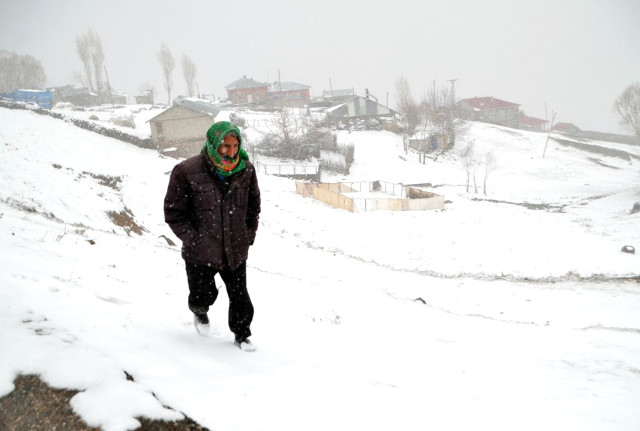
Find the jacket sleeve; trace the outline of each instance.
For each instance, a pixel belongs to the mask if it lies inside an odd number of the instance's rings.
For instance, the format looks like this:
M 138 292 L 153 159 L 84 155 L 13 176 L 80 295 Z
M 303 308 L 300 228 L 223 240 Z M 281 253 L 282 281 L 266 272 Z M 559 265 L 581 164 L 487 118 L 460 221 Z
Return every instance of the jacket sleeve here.
M 164 213 L 165 221 L 177 237 L 185 244 L 190 245 L 197 237 L 197 231 L 192 222 L 192 194 L 191 189 L 180 164 L 173 167 L 164 201 Z
M 252 169 L 252 174 L 250 182 L 248 204 L 246 221 L 249 232 L 249 244 L 253 246 L 257 232 L 259 221 L 259 215 L 261 211 L 261 203 L 260 190 L 258 184 L 257 177 L 255 169 Z

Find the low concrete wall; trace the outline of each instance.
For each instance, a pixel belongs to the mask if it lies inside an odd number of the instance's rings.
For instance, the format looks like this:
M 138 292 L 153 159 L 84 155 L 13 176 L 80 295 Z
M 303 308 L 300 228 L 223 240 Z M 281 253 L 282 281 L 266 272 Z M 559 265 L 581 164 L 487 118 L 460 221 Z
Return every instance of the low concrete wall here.
M 353 212 L 365 212 L 385 210 L 390 211 L 420 211 L 440 209 L 444 209 L 444 196 L 407 186 L 397 185 L 384 184 L 384 189 L 398 190 L 402 191 L 402 196 L 385 194 L 379 181 L 354 183 L 313 183 L 296 181 L 296 192 L 305 197 L 310 197 L 337 208 Z M 353 187 L 358 184 L 358 188 Z

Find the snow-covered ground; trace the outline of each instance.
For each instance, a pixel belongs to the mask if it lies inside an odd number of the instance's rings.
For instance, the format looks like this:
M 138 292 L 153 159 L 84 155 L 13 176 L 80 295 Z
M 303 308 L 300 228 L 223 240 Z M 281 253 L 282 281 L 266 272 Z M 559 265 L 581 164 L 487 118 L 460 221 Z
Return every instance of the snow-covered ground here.
M 86 108 L 74 108 L 72 105 L 60 104 L 55 106 L 52 112 L 56 113 L 68 118 L 77 119 L 92 122 L 103 127 L 115 129 L 119 131 L 142 139 L 151 137 L 150 126 L 148 121 L 161 113 L 166 109 L 166 106 L 156 105 L 104 105 Z M 133 117 L 133 128 L 114 124 L 113 121 L 119 119 L 128 119 Z
M 170 171 L 177 161 L 31 112 L 0 109 L 0 348 L 0 396 L 11 392 L 16 374 L 36 373 L 50 385 L 81 390 L 72 400 L 72 407 L 88 424 L 108 430 L 135 429 L 137 417 L 180 419 L 180 411 L 212 430 L 471 430 L 638 430 L 640 424 L 640 285 L 624 278 L 640 276 L 640 255 L 620 252 L 624 244 L 640 248 L 640 213 L 629 214 L 634 203 L 640 201 L 640 162 L 590 154 L 551 142 L 542 159 L 546 136 L 471 122 L 458 136 L 458 148 L 473 138 L 479 155 L 493 150 L 499 166 L 488 178 L 486 195 L 465 192 L 466 173 L 453 153 L 420 165 L 417 154 L 404 154 L 400 138 L 388 132 L 339 132 L 339 142 L 354 143 L 356 160 L 348 177 L 326 176 L 322 180 L 428 183 L 448 201 L 444 211 L 348 213 L 296 194 L 293 181 L 260 174 L 263 208 L 257 239 L 248 262 L 248 284 L 257 311 L 252 329 L 258 352 L 248 353 L 235 348 L 226 324 L 227 298 L 222 293 L 210 313 L 214 333 L 207 338 L 197 335 L 186 305 L 187 285 L 178 247 L 170 247 L 160 234 L 179 242 L 163 222 L 162 203 Z M 113 223 L 125 219 L 145 228 L 141 236 Z

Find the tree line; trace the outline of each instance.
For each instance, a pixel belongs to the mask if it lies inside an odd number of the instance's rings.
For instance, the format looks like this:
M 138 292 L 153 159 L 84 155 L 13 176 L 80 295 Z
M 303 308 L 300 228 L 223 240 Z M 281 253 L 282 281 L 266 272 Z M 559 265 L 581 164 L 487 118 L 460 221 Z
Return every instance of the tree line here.
M 436 131 L 444 132 L 453 130 L 452 122 L 458 115 L 454 84 L 456 80 L 451 80 L 451 85 L 436 87 L 435 80 L 431 89 L 418 100 L 414 99 L 408 81 L 402 77 L 396 82 L 397 110 L 404 116 L 403 132 L 411 135 Z M 105 101 L 110 90 L 105 62 L 105 55 L 100 36 L 90 29 L 85 33 L 76 37 L 76 50 L 82 66 L 82 72 L 76 74 L 76 79 L 92 92 L 102 96 Z M 7 93 L 20 89 L 36 89 L 43 88 L 46 82 L 45 70 L 39 60 L 29 55 L 22 55 L 4 50 L 0 50 L 0 93 Z M 636 82 L 628 86 L 614 102 L 613 108 L 620 118 L 620 123 L 640 138 L 640 83 Z M 175 59 L 166 43 L 162 42 L 156 57 L 160 65 L 164 88 L 167 93 L 167 103 L 171 105 L 171 93 L 173 89 L 173 75 L 176 65 Z M 182 71 L 188 97 L 192 97 L 198 93 L 196 80 L 197 66 L 186 53 L 181 56 Z M 140 90 L 154 92 L 154 88 L 147 83 L 142 83 Z
M 0 50 L 0 93 L 8 93 L 20 89 L 35 89 L 42 88 L 46 81 L 46 77 L 44 69 L 40 61 L 29 55 L 22 55 L 4 50 Z
M 75 48 L 82 67 L 81 72 L 75 72 L 75 79 L 91 92 L 100 96 L 103 101 L 107 101 L 110 89 L 105 61 L 105 55 L 102 43 L 101 37 L 90 28 L 86 33 L 77 36 L 75 40 Z M 4 50 L 0 50 L 0 93 L 8 93 L 21 89 L 42 89 L 46 83 L 46 77 L 44 69 L 40 61 L 30 55 L 22 55 Z M 161 68 L 164 86 L 167 93 L 168 103 L 171 104 L 171 93 L 173 89 L 173 74 L 176 64 L 175 60 L 166 44 L 162 41 L 160 49 L 156 56 Z M 181 61 L 182 70 L 188 96 L 191 97 L 197 94 L 196 82 L 197 67 L 188 55 L 183 54 Z M 155 92 L 153 86 L 147 83 L 142 83 L 139 90 Z

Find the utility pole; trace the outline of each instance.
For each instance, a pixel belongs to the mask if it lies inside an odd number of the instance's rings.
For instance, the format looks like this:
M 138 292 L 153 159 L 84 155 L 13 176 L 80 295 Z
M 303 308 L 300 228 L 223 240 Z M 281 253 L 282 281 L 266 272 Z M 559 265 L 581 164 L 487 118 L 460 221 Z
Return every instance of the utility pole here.
M 449 79 L 451 80 L 448 80 L 451 84 L 450 105 L 452 106 L 455 102 L 455 82 L 459 79 Z
M 280 70 L 278 70 L 278 74 L 279 92 L 279 96 L 281 104 L 281 109 L 283 109 L 283 105 L 282 90 L 280 74 Z
M 455 144 L 455 130 L 453 126 L 453 117 L 455 102 L 455 83 L 458 79 L 450 79 L 449 81 L 451 84 L 450 105 L 449 108 L 449 120 L 448 141 L 449 141 L 448 145 L 451 147 Z
M 432 103 L 434 110 L 437 106 L 437 102 L 436 87 L 436 83 L 435 78 L 432 82 Z
M 104 65 L 105 74 L 107 82 L 107 85 L 109 93 L 110 99 L 113 108 L 114 106 L 111 89 L 107 72 L 106 65 Z
M 543 152 L 543 158 L 545 158 L 548 143 L 550 136 L 551 130 L 553 126 L 556 114 L 555 111 L 552 111 L 552 115 L 551 122 L 549 126 L 545 143 L 545 146 Z M 547 106 L 545 101 L 545 119 L 548 119 L 547 114 Z

